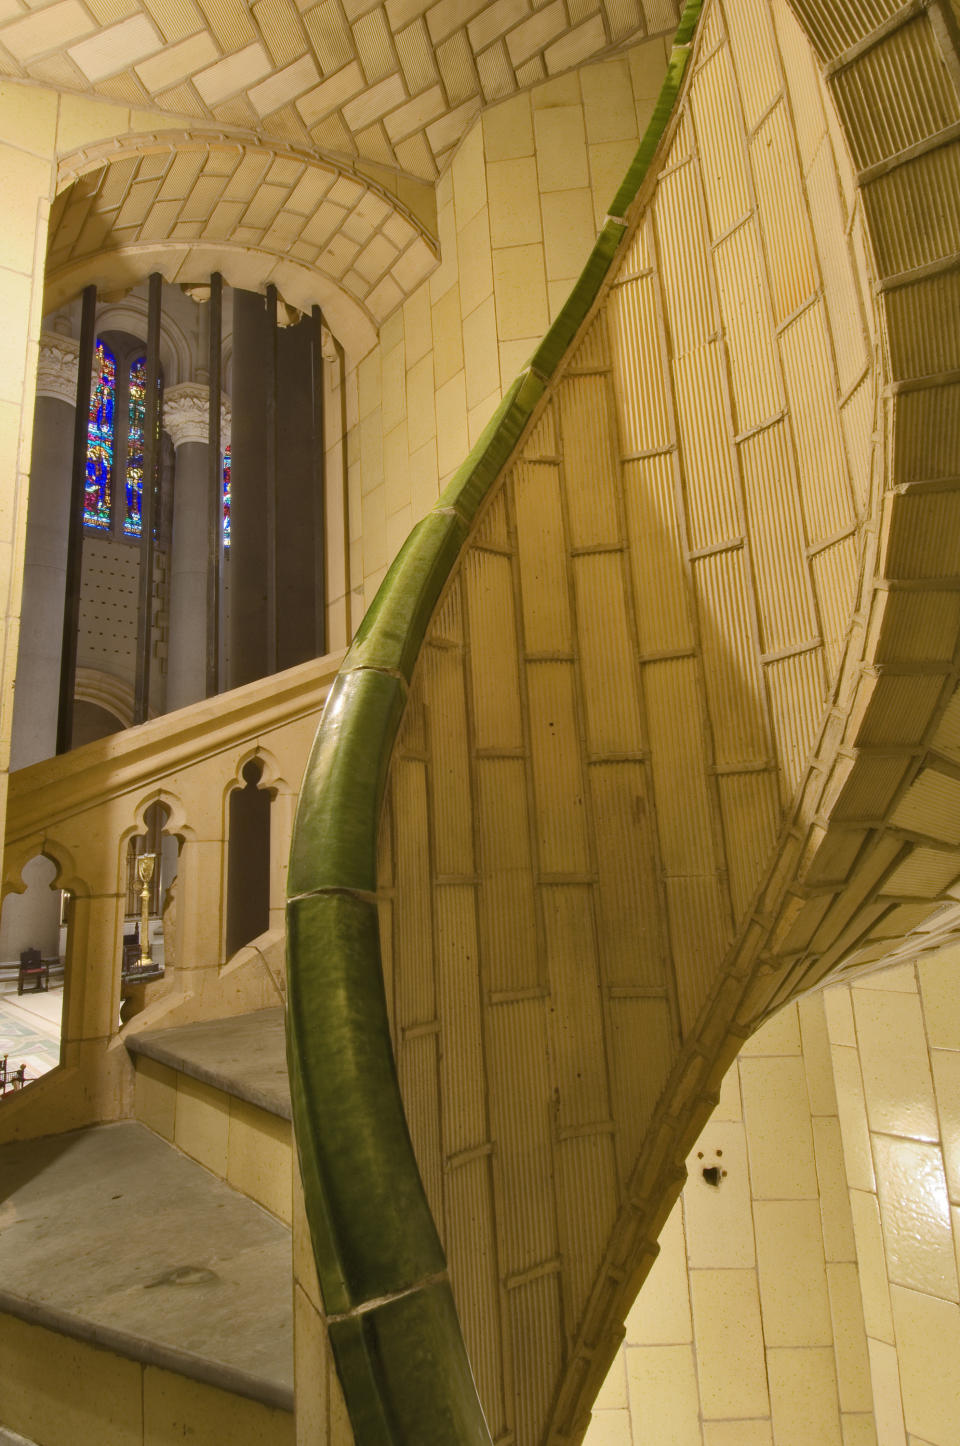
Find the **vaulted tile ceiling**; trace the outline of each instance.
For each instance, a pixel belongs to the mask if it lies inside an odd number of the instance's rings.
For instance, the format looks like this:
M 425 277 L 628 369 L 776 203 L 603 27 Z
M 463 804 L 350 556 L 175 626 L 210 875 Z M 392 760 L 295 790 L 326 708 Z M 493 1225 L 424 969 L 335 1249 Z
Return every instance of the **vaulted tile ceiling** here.
M 275 142 L 244 145 L 239 139 L 172 131 L 153 137 L 96 145 L 80 153 L 81 173 L 61 166 L 61 188 L 51 212 L 47 258 L 46 308 L 66 302 L 91 281 L 109 290 L 130 287 L 156 267 L 168 280 L 201 281 L 216 268 L 231 285 L 259 288 L 272 280 L 287 301 L 303 310 L 319 302 L 337 332 L 366 349 L 374 339 L 373 331 L 435 267 L 436 246 L 415 219 L 366 178 Z M 122 270 L 113 263 L 123 255 Z
M 0 73 L 248 131 L 355 163 L 374 163 L 429 181 L 438 173 L 480 107 L 643 36 L 673 31 L 677 14 L 674 0 L 385 0 L 185 0 L 0 0 Z

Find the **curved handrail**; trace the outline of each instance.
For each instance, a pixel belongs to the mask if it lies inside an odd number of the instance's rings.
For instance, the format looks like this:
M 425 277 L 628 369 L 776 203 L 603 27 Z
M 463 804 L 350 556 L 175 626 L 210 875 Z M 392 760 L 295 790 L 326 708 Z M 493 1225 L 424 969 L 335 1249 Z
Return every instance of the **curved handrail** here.
M 333 1353 L 358 1446 L 386 1443 L 474 1443 L 489 1446 L 490 1438 L 471 1373 L 439 1240 L 422 1185 L 403 1111 L 390 1037 L 382 973 L 376 901 L 376 846 L 383 793 L 413 671 L 431 617 L 475 519 L 597 299 L 628 229 L 628 217 L 676 106 L 703 0 L 689 0 L 680 22 L 654 114 L 583 271 L 563 308 L 433 510 L 413 530 L 380 587 L 342 666 L 323 713 L 304 778 L 295 820 L 288 880 L 288 1049 L 293 1117 L 306 1207 Z

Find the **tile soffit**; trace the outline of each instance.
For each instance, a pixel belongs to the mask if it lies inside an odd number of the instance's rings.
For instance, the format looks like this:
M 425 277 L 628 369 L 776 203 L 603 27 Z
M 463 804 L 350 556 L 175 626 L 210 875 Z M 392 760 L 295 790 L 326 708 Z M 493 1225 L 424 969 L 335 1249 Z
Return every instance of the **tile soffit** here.
M 56 0 L 46 4 L 7 0 L 0 9 L 0 73 L 196 120 L 256 132 L 268 138 L 341 158 L 352 165 L 362 161 L 431 182 L 442 169 L 479 108 L 644 36 L 672 32 L 676 22 L 675 0 L 414 0 L 389 0 L 374 6 L 366 0 L 180 0 Z
M 302 309 L 320 303 L 336 333 L 371 345 L 375 329 L 436 266 L 437 247 L 427 231 L 395 198 L 362 175 L 288 146 L 265 144 L 194 129 L 139 135 L 130 134 L 76 152 L 61 161 L 48 235 L 46 309 L 64 302 L 92 280 L 105 289 L 131 286 L 155 268 L 169 281 L 204 281 L 211 270 L 220 270 L 229 284 L 259 289 L 272 281 L 286 300 Z
M 196 0 L 6 0 L 0 8 L 0 74 L 172 116 L 189 130 L 131 137 L 65 159 L 51 223 L 46 305 L 58 304 L 87 283 L 131 285 L 153 268 L 171 279 L 191 280 L 198 264 L 219 268 L 232 284 L 261 287 L 272 280 L 293 305 L 322 304 L 341 335 L 371 345 L 376 329 L 437 264 L 436 244 L 413 212 L 424 212 L 419 192 L 431 188 L 482 107 L 649 35 L 673 33 L 675 0 L 384 0 Z

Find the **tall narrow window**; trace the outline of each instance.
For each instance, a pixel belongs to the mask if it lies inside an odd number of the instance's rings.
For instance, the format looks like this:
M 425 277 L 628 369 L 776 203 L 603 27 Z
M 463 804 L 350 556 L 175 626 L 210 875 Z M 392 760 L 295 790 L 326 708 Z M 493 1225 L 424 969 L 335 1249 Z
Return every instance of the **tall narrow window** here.
M 96 348 L 96 383 L 90 403 L 84 513 L 85 526 L 108 532 L 111 526 L 111 483 L 114 448 L 116 381 L 116 364 L 114 355 L 104 343 L 98 340 Z
M 89 529 L 133 542 L 141 537 L 147 408 L 146 362 L 142 339 L 118 331 L 96 339 L 96 364 L 88 424 L 84 525 Z M 157 400 L 158 440 L 161 416 L 162 376 L 157 377 Z M 163 520 L 159 512 L 155 514 L 155 538 L 161 538 Z M 157 505 L 162 508 L 162 496 Z
M 227 446 L 224 452 L 222 478 L 223 542 L 224 550 L 228 551 L 230 547 L 231 527 L 231 447 Z
M 141 532 L 144 450 L 144 426 L 146 410 L 146 357 L 140 357 L 131 364 L 129 377 L 128 422 L 124 530 L 126 536 L 139 537 Z

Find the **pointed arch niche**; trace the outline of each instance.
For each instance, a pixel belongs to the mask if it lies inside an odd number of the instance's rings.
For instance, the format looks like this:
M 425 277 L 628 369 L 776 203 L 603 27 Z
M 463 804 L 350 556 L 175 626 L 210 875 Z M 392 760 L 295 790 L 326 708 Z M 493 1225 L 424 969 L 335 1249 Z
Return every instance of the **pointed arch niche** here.
M 19 872 L 20 889 L 12 889 L 5 897 L 0 914 L 0 958 L 7 966 L 0 977 L 0 1003 L 17 1001 L 14 1009 L 0 1006 L 0 1062 L 6 1057 L 6 1067 L 0 1067 L 0 1093 L 21 1085 L 12 1083 L 22 1065 L 22 1082 L 26 1086 L 59 1065 L 61 1054 L 63 1007 L 70 909 L 68 893 L 60 888 L 61 871 L 54 859 L 40 852 L 25 862 Z M 41 974 L 22 984 L 15 966 L 23 950 L 38 950 L 44 968 Z
M 270 928 L 271 830 L 271 812 L 275 791 L 266 784 L 264 762 L 253 756 L 240 769 L 240 783 L 229 792 L 227 803 L 227 860 L 225 934 L 225 958 L 229 959 L 247 944 Z
M 121 886 L 125 893 L 121 967 L 121 1021 L 125 1024 L 145 1007 L 149 997 L 154 997 L 159 989 L 168 990 L 176 956 L 176 886 L 179 870 L 179 855 L 183 840 L 173 827 L 173 811 L 166 800 L 157 797 L 144 808 L 136 831 L 127 836 L 123 851 Z M 148 928 L 150 951 L 154 967 L 153 978 L 138 978 L 143 948 L 142 909 L 142 886 L 138 873 L 139 860 L 146 854 L 154 855 L 154 864 L 148 899 Z

